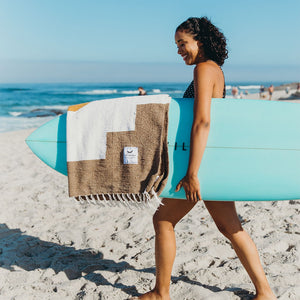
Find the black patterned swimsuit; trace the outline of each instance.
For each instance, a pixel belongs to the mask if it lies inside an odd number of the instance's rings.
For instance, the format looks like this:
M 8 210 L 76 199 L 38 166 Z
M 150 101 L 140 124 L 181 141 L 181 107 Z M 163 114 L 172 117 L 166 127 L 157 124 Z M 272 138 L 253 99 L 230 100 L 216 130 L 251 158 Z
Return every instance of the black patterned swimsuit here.
M 193 80 L 186 90 L 183 96 L 183 98 L 194 98 L 195 93 L 194 92 L 194 80 Z M 224 83 L 223 98 L 225 98 L 226 94 L 226 90 L 225 81 Z

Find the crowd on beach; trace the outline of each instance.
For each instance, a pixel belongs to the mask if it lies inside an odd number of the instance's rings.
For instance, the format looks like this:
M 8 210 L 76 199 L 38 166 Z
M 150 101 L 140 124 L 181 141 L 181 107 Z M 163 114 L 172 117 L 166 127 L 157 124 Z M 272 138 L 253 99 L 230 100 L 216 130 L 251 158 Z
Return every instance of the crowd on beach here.
M 239 92 L 239 88 L 235 86 L 233 88 L 232 86 L 231 93 L 232 97 L 237 99 L 241 99 L 248 95 L 249 94 L 247 90 L 244 91 L 246 92 L 240 91 Z M 259 94 L 259 98 L 262 99 L 266 99 L 267 96 L 264 93 L 266 89 L 262 84 L 260 87 Z M 272 83 L 267 89 L 269 96 L 269 100 L 273 99 L 272 98 L 273 93 L 274 91 L 274 87 Z
M 280 98 L 279 100 L 284 100 L 288 97 L 295 98 L 300 98 L 300 83 L 297 83 L 297 86 L 296 90 L 295 90 L 291 88 L 293 84 L 288 84 L 284 86 L 277 87 L 278 90 L 283 90 L 284 88 L 285 93 L 285 97 Z M 266 87 L 263 85 L 260 86 L 258 95 L 259 99 L 270 100 L 274 100 L 273 96 L 275 88 L 273 84 L 269 85 L 271 86 Z M 238 88 L 240 87 L 234 86 L 233 86 L 231 90 L 231 97 L 237 99 L 248 98 L 249 93 L 246 89 L 243 93 L 243 91 Z M 274 99 L 277 100 L 279 99 Z
M 278 100 L 278 99 L 274 99 L 273 96 L 275 88 L 273 84 L 271 84 L 267 87 L 266 87 L 262 84 L 259 89 L 259 99 L 268 100 Z M 249 94 L 248 90 L 243 91 L 237 86 L 233 86 L 231 89 L 231 97 L 237 99 L 249 98 Z M 285 85 L 284 89 L 286 96 L 287 97 L 296 98 L 300 98 L 300 81 L 297 85 L 296 91 L 295 91 L 291 88 L 292 84 L 288 85 L 290 84 Z M 146 91 L 142 86 L 138 87 L 138 95 L 142 96 L 147 95 Z M 281 100 L 286 100 L 283 98 L 279 98 L 280 101 Z

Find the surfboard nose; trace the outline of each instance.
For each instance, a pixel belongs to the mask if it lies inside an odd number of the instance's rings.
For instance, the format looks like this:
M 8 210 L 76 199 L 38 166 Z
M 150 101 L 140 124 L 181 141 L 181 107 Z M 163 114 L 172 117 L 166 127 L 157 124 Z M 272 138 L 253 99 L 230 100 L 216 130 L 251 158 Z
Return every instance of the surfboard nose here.
M 35 155 L 45 163 L 52 168 L 65 175 L 67 175 L 66 152 L 66 113 L 53 119 L 43 125 L 30 134 L 25 140 L 26 143 Z

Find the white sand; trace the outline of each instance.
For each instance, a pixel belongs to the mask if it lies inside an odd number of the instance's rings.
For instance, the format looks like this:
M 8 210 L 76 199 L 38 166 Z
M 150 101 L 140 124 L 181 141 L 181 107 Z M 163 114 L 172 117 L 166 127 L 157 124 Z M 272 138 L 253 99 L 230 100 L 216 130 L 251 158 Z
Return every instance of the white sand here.
M 83 207 L 69 199 L 67 195 L 67 178 L 51 169 L 38 160 L 26 146 L 24 139 L 32 130 L 0 134 L 0 182 L 1 202 L 0 219 L 0 299 L 102 299 L 119 300 L 148 291 L 154 284 L 154 233 L 150 214 L 131 211 L 119 208 L 107 209 L 88 205 Z M 249 299 L 253 297 L 254 289 L 245 271 L 242 267 L 230 245 L 217 230 L 203 204 L 199 203 L 176 227 L 177 243 L 177 255 L 173 271 L 171 294 L 173 300 L 191 299 Z M 237 203 L 237 208 L 245 228 L 251 235 L 258 247 L 264 267 L 271 285 L 279 299 L 300 299 L 300 262 L 299 258 L 300 240 L 300 201 L 283 201 L 281 202 L 257 202 Z

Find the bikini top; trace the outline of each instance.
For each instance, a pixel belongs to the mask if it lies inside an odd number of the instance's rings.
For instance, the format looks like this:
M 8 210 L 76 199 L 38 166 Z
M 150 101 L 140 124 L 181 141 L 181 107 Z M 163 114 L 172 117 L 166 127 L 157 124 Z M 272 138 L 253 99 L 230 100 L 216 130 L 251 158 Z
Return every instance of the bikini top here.
M 183 96 L 183 98 L 194 98 L 195 93 L 194 92 L 194 80 L 193 80 L 188 87 L 185 92 Z M 226 94 L 226 90 L 225 81 L 224 83 L 223 98 L 225 98 Z

